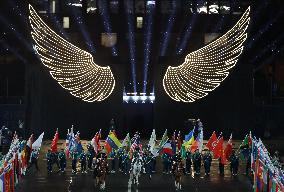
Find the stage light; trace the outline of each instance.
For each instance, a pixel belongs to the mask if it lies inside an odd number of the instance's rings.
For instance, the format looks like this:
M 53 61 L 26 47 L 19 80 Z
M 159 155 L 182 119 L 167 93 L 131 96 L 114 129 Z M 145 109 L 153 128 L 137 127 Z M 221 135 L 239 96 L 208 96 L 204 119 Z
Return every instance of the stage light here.
M 155 97 L 156 96 L 153 95 L 149 96 L 150 101 L 155 101 Z
M 29 5 L 30 13 L 29 19 L 32 30 L 31 34 L 35 44 L 36 52 L 44 65 L 49 68 L 50 75 L 64 88 L 68 90 L 73 95 L 87 102 L 101 101 L 109 97 L 115 86 L 115 81 L 110 67 L 102 67 L 97 65 L 93 62 L 93 58 L 91 54 L 73 45 L 58 35 L 44 23 L 42 19 L 40 18 L 31 5 Z
M 135 104 L 136 102 L 137 104 L 138 99 L 139 101 L 139 96 L 132 96 L 132 98 Z
M 218 87 L 223 80 L 229 75 L 229 71 L 237 62 L 239 57 L 243 50 L 243 44 L 247 37 L 247 30 L 250 19 L 249 15 L 250 11 L 250 6 L 240 19 L 235 25 L 235 26 L 222 36 L 202 48 L 187 55 L 183 64 L 176 67 L 169 66 L 163 79 L 163 86 L 165 91 L 169 97 L 176 101 L 189 102 L 193 102 L 198 99 L 205 97 L 211 91 Z
M 140 96 L 140 97 L 142 101 L 146 101 L 147 100 L 147 96 Z

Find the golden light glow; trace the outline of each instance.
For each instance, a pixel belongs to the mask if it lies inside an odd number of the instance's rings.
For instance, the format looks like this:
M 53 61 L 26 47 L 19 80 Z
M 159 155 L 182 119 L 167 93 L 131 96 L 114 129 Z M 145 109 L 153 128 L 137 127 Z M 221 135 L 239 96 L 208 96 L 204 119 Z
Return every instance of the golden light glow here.
M 115 79 L 109 66 L 105 67 L 98 66 L 93 62 L 93 58 L 91 54 L 73 45 L 58 35 L 43 22 L 31 5 L 29 5 L 30 14 L 29 18 L 32 29 L 31 35 L 35 42 L 35 46 L 34 47 L 42 62 L 45 66 L 49 68 L 50 75 L 64 88 L 68 90 L 73 96 L 80 98 L 84 101 L 88 102 L 101 101 L 107 98 L 112 92 L 115 86 Z
M 163 87 L 167 94 L 175 101 L 188 102 L 193 102 L 198 99 L 205 97 L 208 93 L 218 87 L 223 80 L 229 75 L 229 71 L 237 62 L 239 57 L 243 50 L 243 44 L 247 37 L 247 30 L 250 19 L 249 15 L 250 11 L 250 6 L 248 8 L 235 26 L 222 36 L 216 40 L 200 49 L 187 55 L 183 64 L 176 67 L 168 67 L 163 79 Z

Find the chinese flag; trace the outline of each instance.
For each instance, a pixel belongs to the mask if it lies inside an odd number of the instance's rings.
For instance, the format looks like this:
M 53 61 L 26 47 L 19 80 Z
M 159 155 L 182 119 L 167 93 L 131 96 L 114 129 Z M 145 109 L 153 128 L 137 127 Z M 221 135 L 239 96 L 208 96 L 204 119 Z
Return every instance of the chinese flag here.
M 231 135 L 226 147 L 224 151 L 226 159 L 230 159 L 229 158 L 232 153 L 232 135 Z
M 206 146 L 210 151 L 214 151 L 213 150 L 215 147 L 217 143 L 217 137 L 215 132 L 215 130 L 208 141 L 208 144 L 207 142 Z
M 57 129 L 51 144 L 51 151 L 53 152 L 57 152 L 57 144 L 59 139 L 58 130 L 59 129 Z
M 223 141 L 224 143 L 223 139 L 223 135 L 218 141 L 214 149 L 213 150 L 214 158 L 219 158 L 223 156 Z

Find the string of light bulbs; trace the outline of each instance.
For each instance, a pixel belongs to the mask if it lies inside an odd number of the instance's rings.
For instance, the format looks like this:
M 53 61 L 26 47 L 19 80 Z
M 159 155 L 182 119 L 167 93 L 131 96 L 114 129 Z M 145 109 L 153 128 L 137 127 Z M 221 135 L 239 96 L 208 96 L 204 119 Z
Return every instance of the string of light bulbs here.
M 223 80 L 229 75 L 229 70 L 235 66 L 243 50 L 243 44 L 247 37 L 247 30 L 250 19 L 249 15 L 250 11 L 250 6 L 248 8 L 237 23 L 225 34 L 209 44 L 198 50 L 190 53 L 185 58 L 184 63 L 176 67 L 169 66 L 163 78 L 163 86 L 165 91 L 169 97 L 176 101 L 183 102 L 193 102 L 208 95 L 208 93 L 218 87 Z
M 49 70 L 50 74 L 63 88 L 68 90 L 72 95 L 81 99 L 86 102 L 103 101 L 111 95 L 115 86 L 115 79 L 109 66 L 105 67 L 101 67 L 93 62 L 93 58 L 91 54 L 77 47 L 56 34 L 53 30 L 49 28 L 39 16 L 31 5 L 29 5 L 30 14 L 29 19 L 32 30 L 31 35 L 35 43 L 34 48 L 42 62 Z

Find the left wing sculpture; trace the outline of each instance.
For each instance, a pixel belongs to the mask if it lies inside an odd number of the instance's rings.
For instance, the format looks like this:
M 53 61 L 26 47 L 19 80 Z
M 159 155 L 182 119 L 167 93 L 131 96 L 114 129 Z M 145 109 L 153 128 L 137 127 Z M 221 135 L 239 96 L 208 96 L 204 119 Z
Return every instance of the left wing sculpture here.
M 30 23 L 32 30 L 31 35 L 35 42 L 35 46 L 34 47 L 43 64 L 49 69 L 50 74 L 61 86 L 69 91 L 73 95 L 87 102 L 101 101 L 109 97 L 115 86 L 115 79 L 109 66 L 103 67 L 96 65 L 91 54 L 81 49 L 70 43 L 58 35 L 46 25 L 42 19 L 38 15 L 31 5 L 29 5 L 30 16 L 29 17 Z
M 229 71 L 237 62 L 239 57 L 243 50 L 243 44 L 247 37 L 247 30 L 250 19 L 249 15 L 250 11 L 250 6 L 248 8 L 234 27 L 218 39 L 198 50 L 188 54 L 185 58 L 184 63 L 176 67 L 169 66 L 163 79 L 163 87 L 169 97 L 176 101 L 183 102 L 193 102 L 208 95 L 208 93 L 218 87 L 223 80 L 229 75 Z

